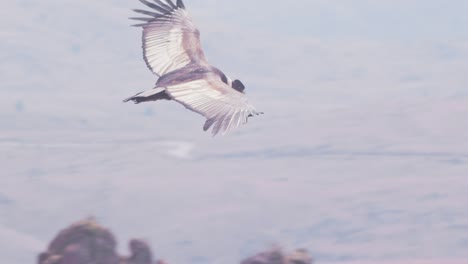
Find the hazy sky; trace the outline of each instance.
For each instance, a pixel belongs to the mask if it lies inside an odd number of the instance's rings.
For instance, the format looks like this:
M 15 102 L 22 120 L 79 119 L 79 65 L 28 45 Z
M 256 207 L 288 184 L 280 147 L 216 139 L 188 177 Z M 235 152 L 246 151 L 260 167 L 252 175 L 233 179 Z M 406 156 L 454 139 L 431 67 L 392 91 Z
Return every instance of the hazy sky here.
M 250 120 L 248 125 L 224 137 L 213 138 L 202 130 L 203 118 L 172 102 L 136 105 L 120 103 L 122 99 L 152 87 L 156 79 L 145 66 L 141 53 L 141 30 L 130 26 L 131 9 L 143 7 L 138 1 L 11 0 L 0 3 L 0 176 L 0 253 L 9 264 L 29 263 L 59 229 L 76 220 L 92 215 L 114 230 L 121 241 L 134 236 L 147 238 L 161 257 L 167 258 L 170 263 L 233 263 L 250 254 L 278 243 L 288 248 L 307 247 L 320 261 L 468 258 L 468 123 L 468 16 L 468 2 L 460 0 L 444 1 L 363 1 L 300 0 L 274 3 L 266 0 L 246 1 L 184 0 L 200 30 L 205 51 L 210 62 L 246 84 L 248 97 L 264 115 Z

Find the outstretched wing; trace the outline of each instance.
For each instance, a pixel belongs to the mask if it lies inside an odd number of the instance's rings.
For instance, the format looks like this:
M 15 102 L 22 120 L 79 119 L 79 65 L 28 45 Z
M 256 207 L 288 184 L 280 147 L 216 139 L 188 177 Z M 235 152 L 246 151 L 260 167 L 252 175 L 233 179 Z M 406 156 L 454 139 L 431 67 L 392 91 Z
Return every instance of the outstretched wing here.
M 151 11 L 141 10 L 133 10 L 149 17 L 138 17 L 130 19 L 140 20 L 145 22 L 134 26 L 141 26 L 143 29 L 143 50 L 145 62 L 152 72 L 160 76 L 172 71 L 183 67 L 192 62 L 197 63 L 206 61 L 200 42 L 200 34 L 186 10 L 182 0 L 177 0 L 176 5 L 170 0 L 152 0 L 152 3 L 148 0 L 139 0 L 144 4 L 152 9 Z
M 187 108 L 202 115 L 207 118 L 204 128 L 205 132 L 213 126 L 212 134 L 215 135 L 220 132 L 224 134 L 228 131 L 241 125 L 247 123 L 249 117 L 256 115 L 263 114 L 256 111 L 254 107 L 249 102 L 244 94 L 233 89 L 227 85 L 218 78 L 206 78 L 175 85 L 170 85 L 166 87 L 166 92 L 176 101 L 182 104 Z

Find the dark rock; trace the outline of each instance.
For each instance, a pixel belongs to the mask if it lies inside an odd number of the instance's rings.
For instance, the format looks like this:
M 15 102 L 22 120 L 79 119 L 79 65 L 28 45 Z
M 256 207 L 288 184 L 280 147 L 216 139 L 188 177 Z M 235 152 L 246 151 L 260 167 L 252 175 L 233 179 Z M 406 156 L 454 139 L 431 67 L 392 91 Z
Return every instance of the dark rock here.
M 131 254 L 131 256 L 127 259 L 125 263 L 132 264 L 151 264 L 153 263 L 151 250 L 146 242 L 139 240 L 134 239 L 130 241 L 129 246 Z
M 313 264 L 313 259 L 309 253 L 306 249 L 299 249 L 289 254 L 286 258 L 286 263 L 291 264 Z
M 154 262 L 151 249 L 145 241 L 136 239 L 131 240 L 129 244 L 131 255 L 127 257 L 118 256 L 116 249 L 117 244 L 114 236 L 109 230 L 102 227 L 96 223 L 93 219 L 81 221 L 61 231 L 57 236 L 50 244 L 46 252 L 39 254 L 38 261 L 39 264 L 167 264 L 161 260 Z M 242 261 L 241 264 L 312 264 L 313 260 L 309 254 L 305 249 L 300 249 L 295 251 L 290 254 L 286 254 L 280 249 L 276 248 L 269 251 L 263 252 Z
M 38 260 L 38 264 L 132 264 L 153 264 L 151 249 L 145 242 L 140 240 L 132 240 L 129 245 L 132 255 L 129 257 L 119 257 L 116 252 L 116 248 L 117 244 L 114 235 L 108 230 L 97 224 L 93 219 L 81 221 L 61 231 L 57 236 L 50 244 L 47 251 L 39 255 Z
M 241 262 L 241 264 L 284 264 L 285 262 L 285 257 L 283 253 L 278 249 L 274 249 L 274 250 L 263 252 L 249 258 L 248 258 Z
M 284 254 L 284 253 L 281 249 L 275 248 L 275 249 L 268 251 L 260 253 L 244 260 L 240 264 L 312 264 L 313 260 L 309 253 L 304 249 L 299 249 L 288 255 Z

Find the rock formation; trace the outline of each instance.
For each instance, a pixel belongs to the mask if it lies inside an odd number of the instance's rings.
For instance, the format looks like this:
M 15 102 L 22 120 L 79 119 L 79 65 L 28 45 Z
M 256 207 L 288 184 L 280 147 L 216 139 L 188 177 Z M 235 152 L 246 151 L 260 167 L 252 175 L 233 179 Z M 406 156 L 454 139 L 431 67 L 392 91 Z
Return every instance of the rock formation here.
M 131 264 L 154 264 L 151 251 L 147 243 L 141 240 L 132 240 L 129 244 L 131 255 L 130 257 L 120 257 L 116 252 L 116 241 L 114 235 L 108 230 L 97 224 L 93 219 L 81 221 L 61 231 L 57 236 L 50 244 L 47 251 L 39 255 L 38 260 L 38 264 Z
M 150 247 L 145 241 L 135 239 L 130 241 L 129 246 L 131 254 L 128 258 L 120 256 L 116 253 L 116 240 L 113 234 L 108 230 L 97 224 L 92 218 L 88 220 L 81 221 L 61 231 L 50 244 L 46 252 L 39 254 L 38 261 L 39 264 L 167 264 L 161 260 L 154 261 Z M 306 250 L 302 249 L 297 250 L 289 254 L 284 254 L 282 250 L 278 249 L 274 249 L 266 252 L 260 253 L 241 262 L 241 264 L 313 264 L 312 259 Z
M 241 264 L 312 264 L 313 261 L 307 250 L 303 249 L 299 249 L 295 251 L 290 254 L 286 254 L 280 249 L 274 249 L 269 251 L 263 252 L 249 258 L 248 258 L 241 262 Z

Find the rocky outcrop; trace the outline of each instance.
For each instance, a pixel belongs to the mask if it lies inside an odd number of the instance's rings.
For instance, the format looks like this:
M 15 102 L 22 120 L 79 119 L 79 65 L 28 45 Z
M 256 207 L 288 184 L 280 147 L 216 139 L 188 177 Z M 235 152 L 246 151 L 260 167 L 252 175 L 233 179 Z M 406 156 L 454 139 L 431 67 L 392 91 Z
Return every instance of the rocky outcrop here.
M 38 264 L 132 264 L 151 264 L 155 263 L 152 257 L 152 253 L 147 243 L 141 240 L 131 240 L 129 245 L 131 256 L 127 257 L 121 257 L 117 255 L 116 248 L 117 244 L 114 235 L 107 229 L 100 226 L 94 220 L 90 219 L 89 220 L 81 221 L 61 231 L 57 236 L 50 244 L 46 252 L 39 255 L 38 260 Z
M 111 231 L 99 225 L 93 219 L 89 219 L 77 223 L 61 231 L 50 244 L 46 252 L 39 254 L 38 261 L 39 264 L 166 264 L 162 260 L 154 261 L 150 247 L 145 241 L 136 239 L 129 241 L 130 256 L 126 257 L 119 256 L 116 251 L 117 242 Z M 290 254 L 285 254 L 281 249 L 276 249 L 261 253 L 244 260 L 240 264 L 313 264 L 312 259 L 306 250 L 300 249 L 295 251 Z
M 313 260 L 307 250 L 303 249 L 299 249 L 295 251 L 290 254 L 286 254 L 280 249 L 273 249 L 273 250 L 260 253 L 256 255 L 246 259 L 240 263 L 243 264 L 312 264 Z
M 153 259 L 151 250 L 149 246 L 145 241 L 141 240 L 134 239 L 130 241 L 129 246 L 131 254 L 131 256 L 127 258 L 121 258 L 121 263 L 124 264 L 149 264 L 153 263 Z M 157 264 L 162 263 L 162 261 L 158 261 Z

